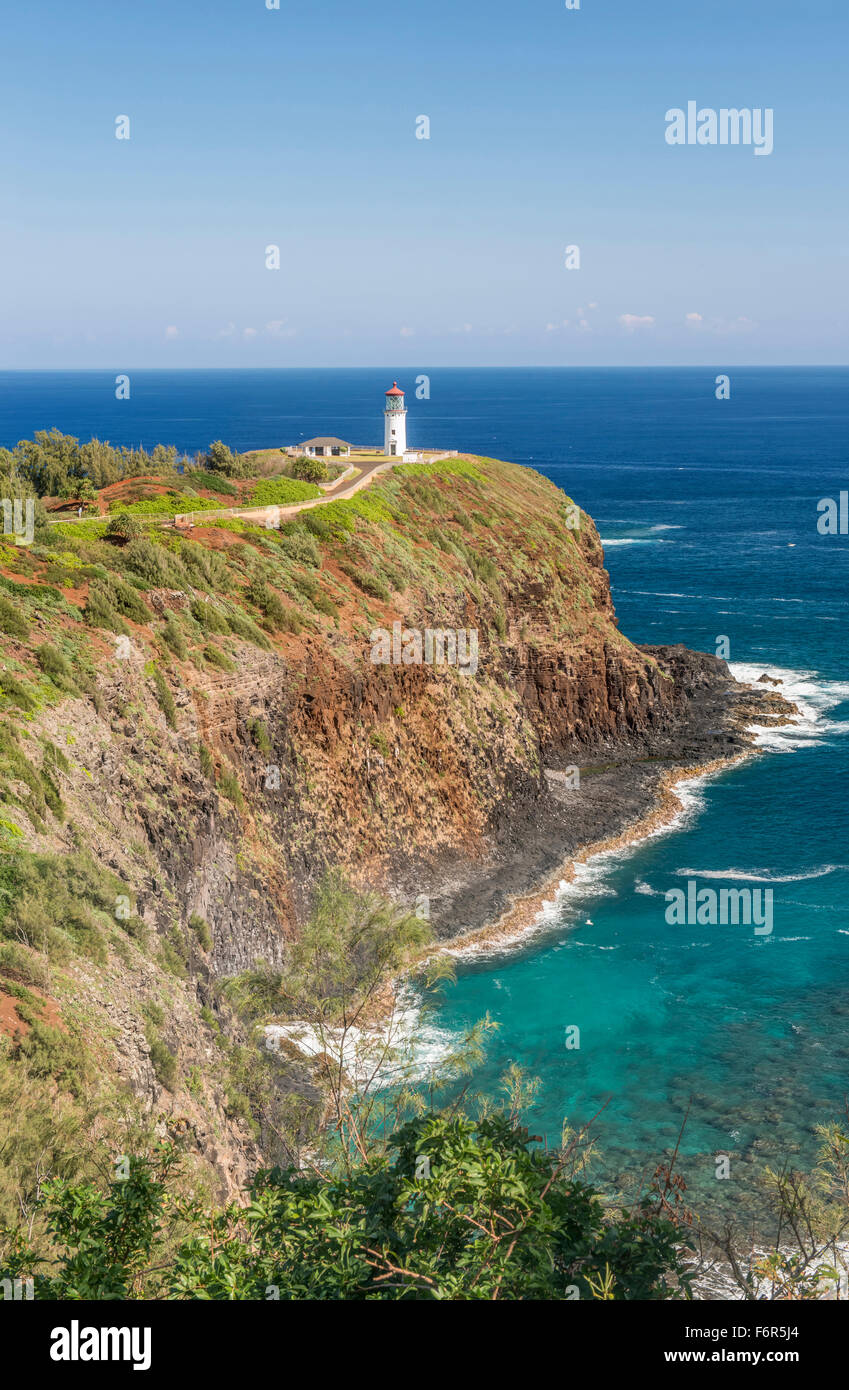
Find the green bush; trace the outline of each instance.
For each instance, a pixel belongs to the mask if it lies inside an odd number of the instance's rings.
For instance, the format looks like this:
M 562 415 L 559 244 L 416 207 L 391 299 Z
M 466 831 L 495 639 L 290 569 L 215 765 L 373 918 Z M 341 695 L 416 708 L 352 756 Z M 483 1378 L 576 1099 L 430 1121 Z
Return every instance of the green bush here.
M 312 457 L 303 455 L 296 458 L 292 464 L 291 471 L 293 478 L 314 483 L 318 483 L 326 480 L 328 476 L 327 466 L 322 458 Z
M 104 534 L 105 540 L 117 540 L 128 542 L 135 540 L 143 535 L 143 529 L 141 524 L 133 515 L 123 512 L 111 518 L 106 527 Z
M 188 655 L 188 649 L 178 621 L 173 612 L 167 612 L 162 632 L 162 636 L 167 646 L 179 660 L 186 660 Z
M 184 476 L 186 484 L 193 489 L 212 491 L 220 495 L 236 498 L 239 494 L 239 490 L 223 475 L 192 468 Z
M 93 581 L 90 586 L 84 610 L 85 621 L 91 626 L 122 634 L 128 634 L 129 630 L 111 602 L 111 589 L 105 585 L 103 581 Z
M 224 614 L 217 609 L 213 603 L 199 599 L 194 599 L 190 605 L 190 611 L 194 619 L 205 632 L 216 634 L 227 634 L 231 630 L 228 621 Z
M 338 563 L 341 570 L 352 579 L 361 590 L 371 596 L 387 602 L 391 596 L 388 586 L 376 575 L 345 559 L 340 559 Z
M 150 1059 L 157 1081 L 166 1089 L 172 1092 L 175 1088 L 177 1077 L 177 1061 L 176 1057 L 158 1035 L 152 1025 L 148 1025 L 145 1030 L 146 1038 L 150 1048 Z
M 35 1298 L 40 1301 L 160 1299 L 264 1302 L 272 1285 L 280 1301 L 535 1302 L 582 1300 L 658 1301 L 691 1296 L 681 1245 L 692 1243 L 649 1197 L 628 1208 L 603 1202 L 593 1188 L 563 1171 L 557 1155 L 543 1151 L 518 1122 L 496 1113 L 476 1122 L 457 1114 L 427 1112 L 395 1129 L 384 1151 L 358 1160 L 348 1171 L 287 1168 L 259 1171 L 248 1192 L 222 1212 L 201 1199 L 191 1205 L 174 1200 L 171 1189 L 177 1154 L 168 1148 L 151 1159 L 132 1157 L 129 1177 L 100 1187 L 91 1181 L 48 1180 L 44 1189 L 48 1258 L 40 1260 L 22 1236 L 0 1274 L 12 1278 L 34 1269 Z M 255 1089 L 256 1054 L 243 1049 L 234 1060 L 234 1086 L 227 1096 L 230 1114 L 246 1114 L 246 1094 Z M 175 1088 L 177 1061 L 151 1029 L 151 1060 L 162 1085 Z
M 0 671 L 0 692 L 13 704 L 27 713 L 34 712 L 37 708 L 37 703 L 26 686 L 10 673 Z
M 143 580 L 150 587 L 164 587 L 180 590 L 187 585 L 187 576 L 178 558 L 168 553 L 162 546 L 143 538 L 131 541 L 122 557 L 124 565 Z
M 43 673 L 49 677 L 58 688 L 64 691 L 72 692 L 76 689 L 74 681 L 74 672 L 71 663 L 56 646 L 48 642 L 36 649 L 35 655 L 39 666 Z
M 235 664 L 225 652 L 211 644 L 207 644 L 203 650 L 203 656 L 206 661 L 220 670 L 227 672 L 232 672 L 236 670 Z
M 260 719 L 250 719 L 248 722 L 248 728 L 254 743 L 258 750 L 264 754 L 269 754 L 272 747 L 266 724 Z
M 202 948 L 205 952 L 209 952 L 212 948 L 213 940 L 211 930 L 206 920 L 197 913 L 192 913 L 189 919 L 189 925 L 191 929 L 195 934 Z
M 168 726 L 173 729 L 177 728 L 176 712 L 176 706 L 173 695 L 163 674 L 159 667 L 154 667 L 153 676 L 158 701 Z
M 220 793 L 235 804 L 240 810 L 244 804 L 240 786 L 237 778 L 233 772 L 228 770 L 222 770 L 218 780 L 218 786 Z
M 320 552 L 312 535 L 304 529 L 298 528 L 285 532 L 281 531 L 276 537 L 277 543 L 282 551 L 294 561 L 315 568 L 319 567 L 321 560 Z
M 29 636 L 29 626 L 19 609 L 0 595 L 0 630 L 9 636 L 25 639 Z

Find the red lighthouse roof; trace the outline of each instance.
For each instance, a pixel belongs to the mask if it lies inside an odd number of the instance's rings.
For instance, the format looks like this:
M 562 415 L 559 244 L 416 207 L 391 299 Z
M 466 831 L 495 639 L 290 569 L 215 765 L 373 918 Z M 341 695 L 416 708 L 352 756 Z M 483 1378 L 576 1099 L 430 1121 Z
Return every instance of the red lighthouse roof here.
M 393 384 L 392 388 L 388 389 L 385 394 L 388 396 L 403 396 L 404 392 L 397 385 L 397 380 Z

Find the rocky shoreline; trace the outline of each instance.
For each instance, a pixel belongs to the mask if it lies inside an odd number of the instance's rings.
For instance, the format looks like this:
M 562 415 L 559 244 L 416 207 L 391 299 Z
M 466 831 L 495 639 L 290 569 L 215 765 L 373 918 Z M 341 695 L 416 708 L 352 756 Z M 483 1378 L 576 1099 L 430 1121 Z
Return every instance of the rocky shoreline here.
M 757 752 L 751 726 L 791 725 L 799 711 L 774 688 L 778 682 L 766 675 L 762 687 L 737 683 L 723 660 L 676 646 L 640 648 L 680 685 L 684 695 L 678 727 L 636 736 L 624 743 L 603 743 L 590 750 L 566 749 L 544 769 L 539 798 L 531 808 L 504 821 L 493 836 L 489 855 L 474 862 L 445 861 L 442 878 L 425 894 L 437 941 L 454 949 L 476 949 L 520 935 L 538 919 L 540 911 L 562 883 L 573 880 L 577 865 L 600 853 L 625 847 L 670 823 L 683 809 L 674 787 L 680 782 L 718 772 Z M 569 786 L 575 771 L 563 776 L 566 767 L 578 769 L 579 786 Z M 411 893 L 408 876 L 400 891 Z

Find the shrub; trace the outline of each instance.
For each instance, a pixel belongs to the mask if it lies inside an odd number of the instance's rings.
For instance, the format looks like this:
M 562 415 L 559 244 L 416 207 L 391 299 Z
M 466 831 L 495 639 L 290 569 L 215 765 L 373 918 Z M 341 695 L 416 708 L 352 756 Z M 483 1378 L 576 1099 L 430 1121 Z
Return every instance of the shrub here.
M 232 633 L 265 649 L 269 648 L 270 644 L 267 638 L 252 620 L 243 611 L 236 609 L 230 609 L 227 613 L 227 620 Z
M 122 580 L 117 579 L 112 583 L 115 596 L 115 606 L 118 612 L 140 624 L 144 624 L 150 621 L 152 617 L 151 611 L 141 598 L 136 588 Z
M 239 490 L 224 475 L 209 472 L 199 469 L 191 469 L 184 475 L 186 484 L 193 489 L 204 489 L 225 496 L 238 496 Z
M 29 626 L 22 614 L 15 606 L 0 595 L 0 631 L 10 636 L 25 639 L 29 636 Z
M 232 672 L 236 669 L 235 665 L 228 655 L 212 644 L 209 644 L 204 647 L 203 652 L 204 659 L 212 665 L 226 672 Z
M 300 631 L 302 624 L 296 610 L 286 606 L 275 592 L 260 578 L 256 577 L 250 583 L 246 592 L 248 599 L 258 607 L 268 620 L 270 625 L 279 630 L 294 632 Z
M 189 919 L 189 926 L 196 936 L 202 949 L 207 952 L 211 949 L 213 942 L 211 930 L 208 923 L 203 917 L 196 913 L 192 913 Z
M 101 581 L 94 581 L 90 587 L 84 610 L 84 617 L 89 626 L 108 630 L 117 633 L 128 634 L 128 629 L 110 601 L 110 592 Z
M 37 704 L 27 687 L 10 673 L 6 672 L 0 672 L 0 691 L 13 704 L 27 713 L 34 712 L 37 708 Z
M 111 541 L 116 540 L 126 542 L 132 541 L 144 535 L 141 523 L 133 516 L 125 512 L 112 517 L 107 525 L 104 534 L 105 539 Z
M 170 1092 L 174 1090 L 177 1077 L 177 1061 L 176 1057 L 158 1035 L 151 1024 L 144 1029 L 150 1049 L 150 1059 L 157 1081 Z
M 308 531 L 299 528 L 285 533 L 281 532 L 277 538 L 277 542 L 281 550 L 294 561 L 315 568 L 319 566 L 321 562 L 320 553 L 313 537 Z
M 202 774 L 207 777 L 212 777 L 214 772 L 214 761 L 211 752 L 205 743 L 199 744 L 199 758 Z
M 389 600 L 391 596 L 387 585 L 374 573 L 367 571 L 347 560 L 339 559 L 339 568 L 364 592 L 369 595 L 385 601 Z
M 218 786 L 220 793 L 235 804 L 240 810 L 244 803 L 238 780 L 232 771 L 224 770 L 219 777 Z
M 194 619 L 205 632 L 217 634 L 227 634 L 231 630 L 226 617 L 211 602 L 200 599 L 194 599 L 190 605 L 190 611 Z
M 176 729 L 176 705 L 171 691 L 163 674 L 159 668 L 155 667 L 153 673 L 153 677 L 156 689 L 158 702 L 163 713 L 167 724 L 171 729 Z
M 70 662 L 56 646 L 48 642 L 36 649 L 35 656 L 41 670 L 61 690 L 72 692 L 76 689 L 73 678 L 73 669 Z
M 268 732 L 267 727 L 263 721 L 259 719 L 252 719 L 248 721 L 248 728 L 254 743 L 257 748 L 261 753 L 266 754 L 270 753 L 272 745 Z
M 123 561 L 126 566 L 146 582 L 149 587 L 167 587 L 179 589 L 186 585 L 187 577 L 177 557 L 171 555 L 161 546 L 143 538 L 131 541 L 123 555 Z
M 328 474 L 327 467 L 323 459 L 306 456 L 298 456 L 293 463 L 291 470 L 293 478 L 309 482 L 316 483 L 327 480 Z
M 188 649 L 178 621 L 173 613 L 169 612 L 166 617 L 162 632 L 162 636 L 167 646 L 179 660 L 186 660 L 188 655 Z

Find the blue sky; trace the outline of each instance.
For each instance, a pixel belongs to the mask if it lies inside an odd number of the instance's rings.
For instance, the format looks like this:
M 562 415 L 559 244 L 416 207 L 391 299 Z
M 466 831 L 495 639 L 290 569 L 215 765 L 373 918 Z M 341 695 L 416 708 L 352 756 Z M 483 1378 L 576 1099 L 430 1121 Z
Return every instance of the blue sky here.
M 847 361 L 847 188 L 845 154 L 849 9 L 845 0 L 582 0 L 577 12 L 558 0 L 309 1 L 221 0 L 146 0 L 142 4 L 51 1 L 6 9 L 0 149 L 0 367 L 248 366 L 837 363 Z M 704 107 L 773 108 L 775 151 L 759 158 L 751 147 L 669 147 L 664 113 L 690 100 Z M 564 269 L 565 245 L 580 246 L 581 270 Z M 265 247 L 280 246 L 280 270 L 265 269 Z M 130 117 L 130 140 L 114 138 L 118 115 Z M 430 117 L 430 140 L 414 138 L 419 115 Z

